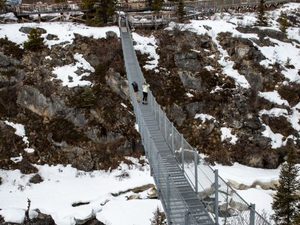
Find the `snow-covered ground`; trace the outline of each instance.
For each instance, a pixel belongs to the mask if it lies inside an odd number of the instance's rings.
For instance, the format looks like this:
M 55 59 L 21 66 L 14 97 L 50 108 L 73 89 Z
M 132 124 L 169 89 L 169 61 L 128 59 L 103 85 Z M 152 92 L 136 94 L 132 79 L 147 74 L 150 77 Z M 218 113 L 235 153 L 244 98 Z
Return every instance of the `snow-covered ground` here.
M 153 180 L 150 175 L 149 166 L 140 166 L 136 160 L 132 159 L 136 163 L 131 168 L 124 164 L 117 169 L 110 172 L 101 171 L 85 172 L 79 171 L 69 166 L 36 166 L 44 182 L 37 184 L 30 184 L 29 179 L 34 175 L 22 175 L 19 170 L 13 171 L 0 170 L 0 177 L 2 177 L 2 185 L 0 185 L 0 213 L 7 222 L 21 222 L 24 217 L 24 212 L 27 207 L 27 198 L 31 199 L 31 216 L 35 217 L 37 207 L 42 213 L 50 214 L 58 225 L 74 225 L 76 220 L 84 219 L 93 214 L 106 224 L 115 225 L 145 225 L 150 224 L 150 219 L 153 215 L 153 211 L 158 207 L 162 208 L 160 201 L 146 199 L 146 192 L 140 194 L 141 199 L 133 200 L 127 200 L 131 192 L 114 197 L 110 194 L 147 184 L 153 184 Z M 250 87 L 244 75 L 233 69 L 233 62 L 229 60 L 228 53 L 221 46 L 216 38 L 219 32 L 230 32 L 235 36 L 254 39 L 258 38 L 256 34 L 243 34 L 236 30 L 237 25 L 253 25 L 256 21 L 256 15 L 252 13 L 246 13 L 240 18 L 225 14 L 223 16 L 217 15 L 212 20 L 192 21 L 187 25 L 181 25 L 198 34 L 209 34 L 217 45 L 221 55 L 219 62 L 223 67 L 224 74 L 233 78 L 238 86 L 245 88 Z M 104 38 L 107 31 L 113 31 L 119 36 L 119 27 L 91 28 L 78 23 L 52 23 L 0 24 L 0 37 L 5 37 L 18 44 L 24 43 L 27 39 L 27 35 L 19 31 L 22 26 L 31 27 L 41 27 L 48 31 L 43 37 L 50 33 L 58 36 L 58 40 L 44 40 L 49 48 L 56 44 L 64 44 L 72 43 L 75 33 L 95 38 Z M 279 178 L 279 169 L 271 170 L 251 168 L 238 164 L 232 166 L 226 166 L 216 165 L 214 168 L 219 170 L 220 175 L 226 180 L 240 184 L 250 185 L 261 182 L 273 182 Z M 290 62 L 295 66 L 295 70 L 286 68 L 284 74 L 288 82 L 300 82 L 300 77 L 295 72 L 300 69 L 300 51 L 295 45 L 281 42 L 271 39 L 275 47 L 258 47 L 267 59 L 260 64 L 268 66 L 274 62 L 286 62 L 288 57 L 293 57 Z M 256 187 L 237 191 L 247 201 L 256 204 L 258 211 L 266 210 L 268 214 L 272 214 L 271 204 L 273 191 L 263 189 L 258 184 Z M 149 55 L 149 61 L 144 68 L 158 70 L 159 56 L 156 52 L 157 45 L 154 37 L 146 37 L 133 33 L 133 38 L 136 42 L 135 49 Z M 53 73 L 57 74 L 57 78 L 62 80 L 64 85 L 71 87 L 68 76 L 79 82 L 71 71 L 80 67 L 92 72 L 93 68 L 88 65 L 82 56 L 78 55 L 73 58 L 77 61 L 76 65 L 68 65 L 70 73 L 61 67 L 55 69 Z M 275 116 L 284 115 L 295 129 L 300 132 L 299 114 L 300 104 L 292 108 L 291 112 L 281 108 L 261 111 L 260 115 L 267 114 Z M 288 106 L 288 102 L 275 91 L 260 93 L 260 96 L 279 105 Z M 279 25 L 276 21 L 281 11 L 293 8 L 300 8 L 300 4 L 294 3 L 286 5 L 282 8 L 270 13 L 270 19 L 274 29 L 278 29 Z M 274 148 L 284 145 L 281 134 L 274 134 L 267 126 L 263 135 L 270 137 Z M 16 128 L 16 134 L 22 137 L 25 144 L 30 148 L 30 143 L 26 142 L 26 135 L 24 126 L 6 121 L 6 125 Z M 236 138 L 227 127 L 223 127 L 222 136 L 224 141 L 228 140 L 234 144 Z M 288 28 L 288 36 L 300 42 L 300 28 Z M 198 114 L 195 118 L 203 121 L 215 118 L 206 114 Z M 88 202 L 90 203 L 73 208 L 72 203 Z M 126 171 L 130 177 L 122 178 L 118 177 Z M 173 29 L 176 24 L 171 24 L 168 29 Z M 204 26 L 212 27 L 209 31 Z M 89 85 L 89 83 L 79 83 L 83 85 Z M 284 51 L 293 53 L 287 55 Z
M 41 36 L 45 38 L 49 34 L 57 35 L 58 40 L 45 40 L 45 44 L 49 47 L 54 45 L 63 43 L 64 45 L 72 43 L 75 37 L 74 35 L 75 33 L 79 34 L 83 36 L 90 37 L 98 39 L 99 38 L 106 38 L 106 31 L 114 31 L 119 37 L 119 29 L 117 26 L 105 27 L 89 27 L 82 24 L 73 23 L 67 22 L 46 22 L 44 23 L 29 23 L 21 24 L 23 23 L 13 24 L 0 24 L 0 38 L 4 38 L 5 36 L 10 40 L 18 44 L 22 44 L 28 40 L 27 34 L 21 32 L 18 30 L 22 27 L 30 27 L 37 28 L 37 27 L 45 29 L 47 32 Z
M 0 174 L 3 183 L 0 188 L 0 213 L 6 221 L 15 222 L 21 222 L 24 218 L 24 213 L 27 207 L 27 199 L 31 199 L 31 209 L 30 214 L 32 218 L 36 215 L 35 209 L 39 209 L 43 213 L 50 214 L 58 225 L 74 225 L 76 220 L 83 220 L 94 215 L 106 224 L 115 225 L 144 225 L 149 224 L 154 212 L 157 207 L 162 208 L 160 201 L 155 199 L 147 199 L 147 195 L 149 190 L 139 193 L 140 199 L 130 200 L 126 198 L 135 193 L 129 192 L 113 198 L 111 194 L 116 193 L 140 186 L 154 183 L 153 179 L 150 175 L 149 165 L 141 166 L 137 159 L 128 158 L 134 162 L 134 165 L 129 166 L 125 164 L 121 164 L 118 169 L 108 172 L 103 171 L 83 172 L 69 166 L 50 166 L 46 165 L 42 166 L 36 165 L 39 170 L 39 175 L 45 180 L 38 184 L 30 184 L 29 180 L 33 175 L 22 175 L 19 170 L 12 171 L 0 170 Z M 72 204 L 81 202 L 90 204 L 73 207 Z M 122 179 L 122 174 L 129 174 Z

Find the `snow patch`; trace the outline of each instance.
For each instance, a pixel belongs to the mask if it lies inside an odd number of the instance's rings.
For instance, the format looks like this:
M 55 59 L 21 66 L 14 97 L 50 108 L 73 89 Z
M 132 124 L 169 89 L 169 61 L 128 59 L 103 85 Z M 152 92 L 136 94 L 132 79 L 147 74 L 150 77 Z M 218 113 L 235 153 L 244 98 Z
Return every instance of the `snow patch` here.
M 137 43 L 134 45 L 134 49 L 137 51 L 139 51 L 143 54 L 147 54 L 149 55 L 148 58 L 149 59 L 144 66 L 145 69 L 148 70 L 152 70 L 156 69 L 157 72 L 160 72 L 157 69 L 159 61 L 159 56 L 156 52 L 157 46 L 155 38 L 153 35 L 149 37 L 145 37 L 140 35 L 136 33 L 132 33 L 133 40 Z
M 232 129 L 230 128 L 225 127 L 221 127 L 220 129 L 222 134 L 221 135 L 221 141 L 230 140 L 229 142 L 234 145 L 238 139 L 238 137 L 237 136 L 232 134 L 231 131 L 232 133 Z
M 213 120 L 215 123 L 216 119 L 212 116 L 207 114 L 196 114 L 194 118 L 196 119 L 200 119 L 202 122 L 203 123 L 204 123 L 208 120 Z
M 86 86 L 91 85 L 90 81 L 83 80 L 81 79 L 85 76 L 89 76 L 91 71 L 92 73 L 96 70 L 83 58 L 82 54 L 75 53 L 74 58 L 77 62 L 75 64 L 71 64 L 60 67 L 55 67 L 52 73 L 56 75 L 58 77 L 55 79 L 58 79 L 62 81 L 62 85 L 64 86 L 71 87 L 82 86 Z M 90 71 L 90 72 L 85 72 L 80 75 L 79 75 L 75 72 L 79 70 L 85 70 Z
M 279 105 L 282 105 L 289 106 L 289 104 L 286 100 L 282 99 L 283 98 L 279 95 L 278 91 L 274 90 L 276 91 L 268 92 L 259 92 L 258 94 L 259 96 L 264 98 L 269 101 L 275 103 Z

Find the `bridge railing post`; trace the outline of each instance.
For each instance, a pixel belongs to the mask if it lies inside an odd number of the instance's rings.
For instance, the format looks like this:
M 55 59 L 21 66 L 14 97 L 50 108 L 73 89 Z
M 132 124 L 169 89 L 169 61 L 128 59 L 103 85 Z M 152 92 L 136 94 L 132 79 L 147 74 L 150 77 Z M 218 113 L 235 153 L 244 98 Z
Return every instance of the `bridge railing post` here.
M 198 153 L 195 149 L 194 154 L 194 159 L 195 175 L 195 191 L 197 195 L 198 193 Z
M 184 145 L 183 142 L 184 144 L 183 140 L 184 142 L 183 138 L 184 140 L 182 133 L 181 136 L 181 152 L 182 166 L 182 170 L 184 173 Z
M 250 225 L 255 225 L 255 204 L 250 204 L 250 208 L 249 206 L 250 210 Z
M 174 146 L 174 126 L 172 122 L 172 129 L 171 127 L 172 131 L 172 132 L 171 136 L 172 135 L 171 139 L 172 153 L 174 154 L 175 151 Z
M 168 143 L 168 138 L 167 125 L 167 116 L 165 112 L 164 114 L 164 119 L 165 133 L 164 131 L 165 135 L 165 138 Z
M 215 180 L 214 184 L 215 194 L 214 209 L 215 217 L 215 224 L 218 225 L 219 218 L 218 205 L 219 203 L 218 196 L 219 198 L 218 193 L 219 186 L 218 181 L 218 171 L 217 169 L 214 171 L 215 175 Z
M 166 198 L 167 196 L 166 203 L 167 207 L 165 208 L 167 208 L 168 222 L 169 223 L 171 224 L 170 217 L 169 218 L 170 212 L 170 207 L 171 209 L 170 204 L 170 176 L 168 173 L 167 178 L 167 194 Z
M 185 212 L 184 219 L 184 225 L 189 225 L 189 219 L 190 213 L 188 210 Z

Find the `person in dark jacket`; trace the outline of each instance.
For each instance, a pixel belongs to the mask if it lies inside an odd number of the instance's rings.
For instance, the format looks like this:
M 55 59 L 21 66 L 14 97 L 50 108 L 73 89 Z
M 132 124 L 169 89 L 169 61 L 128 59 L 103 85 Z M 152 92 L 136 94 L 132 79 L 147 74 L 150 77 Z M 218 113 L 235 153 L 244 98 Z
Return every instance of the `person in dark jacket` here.
M 136 97 L 138 104 L 140 101 L 139 90 L 138 85 L 135 81 L 133 83 L 132 81 L 132 86 Z

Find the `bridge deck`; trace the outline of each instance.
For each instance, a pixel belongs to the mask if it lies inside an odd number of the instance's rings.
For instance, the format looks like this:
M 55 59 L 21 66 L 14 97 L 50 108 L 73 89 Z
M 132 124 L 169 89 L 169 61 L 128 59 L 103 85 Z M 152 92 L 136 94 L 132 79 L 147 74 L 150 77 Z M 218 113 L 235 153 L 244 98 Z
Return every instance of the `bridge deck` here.
M 151 107 L 151 104 L 146 105 L 134 103 L 135 111 L 140 113 L 137 117 L 141 117 L 143 122 L 143 129 L 147 128 L 147 133 L 153 144 L 151 149 L 145 143 L 147 140 L 143 140 L 146 151 L 147 156 L 153 154 L 154 149 L 158 149 L 159 157 L 155 160 L 150 160 L 151 167 L 160 168 L 158 169 L 154 169 L 153 175 L 168 219 L 168 223 L 182 225 L 186 223 L 190 225 L 194 224 L 209 225 L 214 224 L 210 216 L 207 212 L 203 204 L 189 183 L 177 162 L 159 127 L 157 120 L 155 118 L 155 114 Z M 135 80 L 141 88 L 144 79 L 133 48 L 132 43 L 131 34 L 123 26 L 120 30 L 121 32 L 123 52 L 124 56 L 127 75 L 130 84 Z M 186 211 L 190 212 L 188 216 L 186 216 Z M 140 131 L 143 139 L 143 132 Z M 134 98 L 132 102 L 136 102 Z M 192 218 L 191 221 L 187 219 Z

